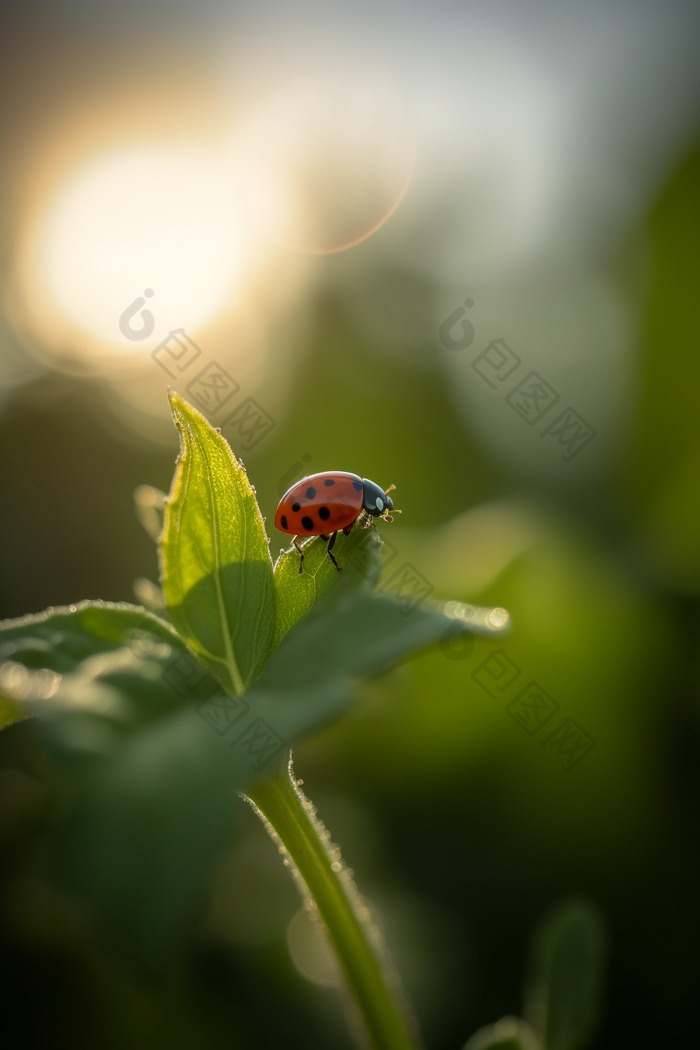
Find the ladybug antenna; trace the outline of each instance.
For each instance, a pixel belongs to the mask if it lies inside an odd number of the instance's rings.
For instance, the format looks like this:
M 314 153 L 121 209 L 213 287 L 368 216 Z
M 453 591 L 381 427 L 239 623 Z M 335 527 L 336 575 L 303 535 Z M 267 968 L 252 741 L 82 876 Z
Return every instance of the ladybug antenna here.
M 396 489 L 396 488 L 395 484 L 391 484 L 388 488 L 385 489 L 385 494 L 387 494 L 387 495 L 392 491 Z
M 383 521 L 390 523 L 394 521 L 393 515 L 403 513 L 400 509 L 393 508 L 391 514 L 387 513 L 383 514 L 380 516 Z

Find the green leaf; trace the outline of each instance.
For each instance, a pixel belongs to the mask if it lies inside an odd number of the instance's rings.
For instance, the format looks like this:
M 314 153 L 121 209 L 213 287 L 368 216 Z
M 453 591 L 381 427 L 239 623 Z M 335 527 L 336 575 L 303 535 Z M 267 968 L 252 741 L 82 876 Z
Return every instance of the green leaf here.
M 170 625 L 146 612 L 143 608 L 125 603 L 113 603 L 101 601 L 83 601 L 78 604 L 64 607 L 50 608 L 43 612 L 11 620 L 0 621 L 0 662 L 7 660 L 18 662 L 31 670 L 48 669 L 60 675 L 77 671 L 85 661 L 99 654 L 115 651 L 138 636 L 138 630 L 144 629 L 170 643 L 185 647 Z
M 313 608 L 285 637 L 246 699 L 280 736 L 291 743 L 312 729 L 337 716 L 349 703 L 359 681 L 383 671 L 415 652 L 437 642 L 448 632 L 452 635 L 455 630 L 494 636 L 507 633 L 507 622 L 497 618 L 498 626 L 492 626 L 488 618 L 490 610 L 468 607 L 474 622 L 466 623 L 458 618 L 464 608 L 458 603 L 449 603 L 451 614 L 447 616 L 442 605 L 427 602 L 409 611 L 393 597 L 354 586 L 349 575 L 339 580 L 336 587 L 318 601 Z
M 597 908 L 586 899 L 570 899 L 561 903 L 546 915 L 535 936 L 530 978 L 527 995 L 526 1016 L 540 1036 L 545 1050 L 576 1050 L 584 1045 L 590 1036 L 599 1015 L 605 954 L 605 932 L 602 918 Z
M 162 585 L 171 621 L 187 642 L 234 695 L 241 695 L 257 677 L 272 651 L 275 619 L 275 589 L 268 541 L 257 501 L 242 464 L 235 458 L 224 438 L 191 406 L 176 394 L 170 394 L 170 403 L 180 435 L 181 446 L 172 488 L 165 506 L 165 518 L 161 544 Z
M 379 572 L 381 543 L 374 527 L 339 537 L 336 549 L 343 571 L 336 572 L 321 541 L 313 540 L 306 551 L 306 572 L 299 576 L 297 551 L 281 555 L 274 575 L 263 521 L 246 473 L 218 432 L 176 394 L 170 401 L 182 444 L 162 529 L 157 514 L 161 499 L 155 490 L 139 489 L 136 499 L 151 535 L 159 534 L 163 592 L 174 627 L 145 609 L 125 604 L 87 602 L 0 625 L 0 696 L 6 720 L 40 712 L 41 717 L 7 729 L 8 734 L 27 733 L 43 744 L 64 784 L 62 816 L 53 835 L 51 857 L 67 889 L 83 898 L 96 921 L 131 960 L 150 966 L 167 958 L 185 924 L 216 849 L 235 821 L 234 795 L 277 768 L 293 744 L 347 707 L 357 683 L 456 629 L 496 634 L 504 619 L 488 620 L 488 612 L 449 603 L 450 616 L 433 603 L 409 611 L 392 597 L 371 593 Z M 154 586 L 142 580 L 139 591 L 155 602 Z M 282 610 L 275 629 L 275 606 Z
M 540 1050 L 540 1045 L 531 1028 L 522 1019 L 511 1017 L 504 1017 L 495 1024 L 487 1026 L 479 1030 L 465 1045 L 464 1050 Z
M 87 703 L 78 702 L 75 713 L 83 721 L 90 719 L 114 726 L 147 720 L 152 711 L 160 711 L 153 701 L 153 668 L 143 662 L 145 658 L 170 659 L 176 652 L 194 668 L 193 677 L 201 677 L 204 671 L 171 626 L 139 607 L 128 604 L 84 601 L 77 605 L 49 609 L 42 613 L 0 622 L 0 693 L 21 712 L 22 717 L 37 713 L 47 717 L 57 710 L 64 711 L 79 682 L 82 691 L 91 692 Z M 128 691 L 111 693 L 99 685 L 115 673 L 125 674 L 131 668 Z M 167 706 L 182 704 L 182 697 L 170 690 Z
M 39 715 L 34 721 L 5 729 L 2 735 L 28 730 L 44 745 L 63 784 L 64 815 L 52 839 L 51 864 L 61 884 L 88 903 L 99 927 L 129 959 L 147 967 L 163 960 L 182 931 L 213 854 L 233 824 L 235 799 L 229 774 L 230 758 L 211 725 L 199 717 L 195 702 L 221 695 L 221 686 L 169 626 L 138 607 L 97 602 L 86 603 L 0 624 L 0 675 L 23 713 Z
M 292 626 L 308 613 L 316 602 L 337 587 L 370 588 L 379 576 L 381 540 L 377 527 L 364 528 L 355 527 L 347 537 L 342 532 L 338 534 L 334 548 L 334 554 L 341 568 L 341 573 L 334 567 L 327 553 L 325 542 L 317 536 L 304 544 L 304 572 L 299 573 L 300 555 L 293 546 L 280 554 L 274 567 L 274 577 L 277 599 L 277 618 L 274 643 L 276 647 Z
M 62 883 L 87 902 L 97 921 L 126 957 L 141 965 L 155 966 L 164 961 L 185 929 L 211 861 L 236 819 L 235 794 L 273 770 L 296 741 L 337 715 L 349 702 L 357 682 L 436 640 L 456 623 L 436 607 L 417 607 L 407 616 L 398 602 L 356 586 L 348 572 L 285 637 L 256 684 L 242 699 L 224 695 L 218 682 L 187 648 L 169 625 L 137 607 L 90 602 L 1 625 L 0 656 L 13 664 L 18 682 L 24 670 L 50 678 L 55 688 L 49 700 L 33 699 L 29 708 L 43 715 L 28 726 L 40 736 L 65 782 L 72 805 L 54 835 L 53 854 Z

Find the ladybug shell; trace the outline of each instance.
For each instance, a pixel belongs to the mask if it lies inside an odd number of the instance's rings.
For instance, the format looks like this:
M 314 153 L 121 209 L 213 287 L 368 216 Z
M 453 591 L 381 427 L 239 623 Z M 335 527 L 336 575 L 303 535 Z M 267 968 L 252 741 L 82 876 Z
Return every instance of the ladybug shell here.
M 275 514 L 274 525 L 278 531 L 297 536 L 327 535 L 349 526 L 358 518 L 363 508 L 363 483 L 360 477 L 352 473 L 336 471 L 319 473 L 304 478 L 291 487 L 281 499 Z

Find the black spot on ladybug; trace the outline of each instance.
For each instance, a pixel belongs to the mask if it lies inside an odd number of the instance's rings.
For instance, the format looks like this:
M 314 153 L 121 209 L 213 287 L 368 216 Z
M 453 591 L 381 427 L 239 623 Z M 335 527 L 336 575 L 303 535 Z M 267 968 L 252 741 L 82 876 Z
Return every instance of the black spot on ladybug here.
M 295 502 L 292 506 L 292 511 L 297 512 L 301 509 L 301 505 L 299 502 Z
M 330 511 L 328 507 L 322 506 L 319 510 L 319 517 L 324 521 L 328 520 L 330 516 Z
M 316 493 L 316 489 L 312 486 L 306 490 L 306 494 L 305 494 L 307 499 L 312 499 L 315 497 Z
M 333 479 L 326 479 L 323 484 L 327 487 L 333 486 L 335 484 L 335 480 Z
M 302 519 L 302 526 L 307 530 L 312 530 L 314 527 L 314 523 L 312 519 L 305 515 Z
M 353 481 L 352 483 L 355 490 L 360 491 L 363 489 L 363 484 L 359 481 Z
M 287 519 L 285 515 L 282 515 L 280 520 L 281 522 L 282 527 L 286 530 L 288 528 L 288 524 Z

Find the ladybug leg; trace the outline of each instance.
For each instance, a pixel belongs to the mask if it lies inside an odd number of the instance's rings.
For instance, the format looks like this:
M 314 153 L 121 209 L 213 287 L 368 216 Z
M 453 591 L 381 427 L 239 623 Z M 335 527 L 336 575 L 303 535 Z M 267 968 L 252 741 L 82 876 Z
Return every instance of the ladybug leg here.
M 300 557 L 299 574 L 303 573 L 304 553 L 300 541 L 300 537 L 296 536 L 293 539 L 293 543 L 294 547 L 299 551 Z
M 331 560 L 338 571 L 341 571 L 341 567 L 338 563 L 335 557 L 332 553 L 332 549 L 336 541 L 337 536 L 337 532 L 334 532 L 328 540 L 327 545 L 327 552 Z

